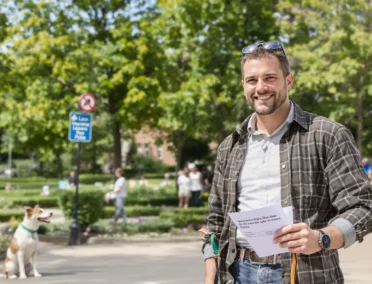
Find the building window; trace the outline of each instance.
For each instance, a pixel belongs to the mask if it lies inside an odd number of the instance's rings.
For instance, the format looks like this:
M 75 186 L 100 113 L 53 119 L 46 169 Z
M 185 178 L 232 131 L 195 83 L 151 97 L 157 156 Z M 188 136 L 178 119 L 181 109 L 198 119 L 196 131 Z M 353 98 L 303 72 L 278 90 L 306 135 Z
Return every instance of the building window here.
M 163 159 L 163 148 L 162 146 L 158 146 L 157 149 L 157 156 L 158 160 L 162 161 Z
M 149 144 L 144 144 L 144 153 L 147 157 L 149 154 Z
M 142 144 L 138 143 L 137 146 L 137 154 L 143 154 L 143 151 Z

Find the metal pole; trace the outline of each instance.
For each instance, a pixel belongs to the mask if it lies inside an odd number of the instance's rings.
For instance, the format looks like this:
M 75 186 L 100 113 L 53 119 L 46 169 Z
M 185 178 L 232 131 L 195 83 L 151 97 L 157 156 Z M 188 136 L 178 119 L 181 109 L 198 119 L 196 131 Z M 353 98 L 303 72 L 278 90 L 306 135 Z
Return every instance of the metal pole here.
M 69 245 L 74 245 L 78 244 L 80 233 L 80 229 L 78 221 L 78 197 L 79 181 L 80 161 L 81 146 L 81 142 L 78 142 L 77 159 L 76 183 L 75 200 L 72 224 L 70 228 L 70 236 Z

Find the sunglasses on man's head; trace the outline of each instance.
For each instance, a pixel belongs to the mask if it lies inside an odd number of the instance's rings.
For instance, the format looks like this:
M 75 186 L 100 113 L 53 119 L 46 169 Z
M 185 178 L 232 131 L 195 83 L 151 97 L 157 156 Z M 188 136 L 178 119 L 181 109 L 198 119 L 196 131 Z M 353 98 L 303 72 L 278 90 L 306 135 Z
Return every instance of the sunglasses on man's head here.
M 283 46 L 281 43 L 282 42 L 275 41 L 271 41 L 267 42 L 259 41 L 259 42 L 249 45 L 243 48 L 242 51 L 243 56 L 250 53 L 254 52 L 258 47 L 262 46 L 264 49 L 269 50 L 278 50 L 283 51 L 284 55 L 286 56 Z

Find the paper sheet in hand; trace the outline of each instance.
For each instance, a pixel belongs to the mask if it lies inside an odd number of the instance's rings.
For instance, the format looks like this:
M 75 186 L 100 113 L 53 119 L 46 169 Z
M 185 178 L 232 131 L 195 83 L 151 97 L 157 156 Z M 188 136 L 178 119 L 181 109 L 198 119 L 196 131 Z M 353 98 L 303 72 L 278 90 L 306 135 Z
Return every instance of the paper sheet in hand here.
M 254 210 L 242 212 L 229 213 L 229 215 L 235 224 L 243 234 L 247 240 L 259 257 L 263 257 L 288 252 L 288 248 L 280 248 L 279 244 L 273 244 L 274 235 L 275 231 L 282 228 L 287 225 L 293 224 L 293 216 L 292 207 L 283 208 L 278 204 Z

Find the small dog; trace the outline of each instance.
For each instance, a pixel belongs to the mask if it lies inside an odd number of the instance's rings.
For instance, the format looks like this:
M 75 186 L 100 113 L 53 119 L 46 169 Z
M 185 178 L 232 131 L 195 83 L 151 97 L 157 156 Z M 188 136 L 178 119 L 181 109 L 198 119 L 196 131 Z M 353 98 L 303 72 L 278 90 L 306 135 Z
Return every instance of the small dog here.
M 23 222 L 17 228 L 7 250 L 7 254 L 4 262 L 3 273 L 4 278 L 8 278 L 13 279 L 19 276 L 22 280 L 33 274 L 35 277 L 39 277 L 43 276 L 37 271 L 36 263 L 37 255 L 37 248 L 39 240 L 38 238 L 37 231 L 41 223 L 50 223 L 49 218 L 52 217 L 53 213 L 44 211 L 37 205 L 33 208 L 28 206 L 24 207 L 26 212 Z

